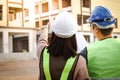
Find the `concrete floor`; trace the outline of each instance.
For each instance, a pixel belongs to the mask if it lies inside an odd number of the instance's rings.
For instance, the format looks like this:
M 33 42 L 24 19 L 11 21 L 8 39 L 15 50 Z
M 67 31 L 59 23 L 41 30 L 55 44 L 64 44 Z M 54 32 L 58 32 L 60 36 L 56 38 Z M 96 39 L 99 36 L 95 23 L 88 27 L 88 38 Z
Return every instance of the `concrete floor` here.
M 3 62 L 5 63 L 1 62 L 0 65 L 0 80 L 37 80 L 38 78 L 38 74 L 39 70 L 38 65 L 38 61 L 36 60 L 27 60 L 23 61 L 15 61 Z

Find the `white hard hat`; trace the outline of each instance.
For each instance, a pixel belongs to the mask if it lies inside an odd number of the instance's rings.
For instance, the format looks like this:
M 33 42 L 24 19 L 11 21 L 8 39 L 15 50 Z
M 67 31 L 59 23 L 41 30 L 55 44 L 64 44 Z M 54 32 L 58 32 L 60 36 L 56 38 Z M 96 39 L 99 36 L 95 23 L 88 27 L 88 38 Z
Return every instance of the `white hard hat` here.
M 54 22 L 52 26 L 52 30 L 55 34 L 57 36 L 63 38 L 68 38 L 72 36 L 77 32 L 78 26 L 78 25 L 73 16 L 70 12 L 62 11 L 64 12 L 59 13 L 56 17 Z

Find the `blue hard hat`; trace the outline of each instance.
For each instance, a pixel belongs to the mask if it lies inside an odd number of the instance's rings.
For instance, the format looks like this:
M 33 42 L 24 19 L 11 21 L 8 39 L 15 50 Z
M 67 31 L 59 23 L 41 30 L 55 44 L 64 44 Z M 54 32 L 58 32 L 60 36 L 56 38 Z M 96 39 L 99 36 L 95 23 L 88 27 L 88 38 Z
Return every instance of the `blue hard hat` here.
M 91 15 L 87 21 L 87 22 L 94 23 L 100 28 L 104 28 L 102 29 L 107 28 L 113 27 L 110 25 L 113 25 L 115 22 L 116 21 L 114 17 L 113 19 L 112 12 L 111 14 L 110 10 L 105 7 L 101 6 L 96 6 L 94 10 L 93 10 Z

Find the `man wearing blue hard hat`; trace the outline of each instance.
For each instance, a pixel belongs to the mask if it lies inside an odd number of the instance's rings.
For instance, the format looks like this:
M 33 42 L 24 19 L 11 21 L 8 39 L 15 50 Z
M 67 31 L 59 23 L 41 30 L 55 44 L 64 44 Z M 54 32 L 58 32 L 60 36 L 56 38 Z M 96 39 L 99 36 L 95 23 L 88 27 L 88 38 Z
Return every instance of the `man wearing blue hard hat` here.
M 92 78 L 90 79 L 97 80 L 120 80 L 120 57 L 119 59 L 120 55 L 120 39 L 116 39 L 112 37 L 112 33 L 115 26 L 115 24 L 114 26 L 116 20 L 115 19 L 112 15 L 110 10 L 108 8 L 101 6 L 96 6 L 92 12 L 92 13 L 88 20 L 86 21 L 89 22 L 91 25 L 91 29 L 93 33 L 98 39 L 99 40 L 89 45 L 83 50 L 82 50 L 80 54 L 82 54 L 86 55 L 86 57 L 88 61 L 88 66 L 87 64 L 88 68 L 89 76 Z

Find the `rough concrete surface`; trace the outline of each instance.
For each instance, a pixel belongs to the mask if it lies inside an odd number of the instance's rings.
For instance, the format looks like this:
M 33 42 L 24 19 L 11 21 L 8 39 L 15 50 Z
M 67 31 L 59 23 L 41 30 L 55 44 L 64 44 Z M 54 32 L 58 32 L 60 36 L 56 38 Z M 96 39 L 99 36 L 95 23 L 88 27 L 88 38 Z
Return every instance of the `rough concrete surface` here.
M 38 65 L 38 61 L 36 60 L 26 60 L 24 61 L 14 61 L 4 62 L 0 62 L 0 80 L 37 80 L 38 78 L 39 70 Z

